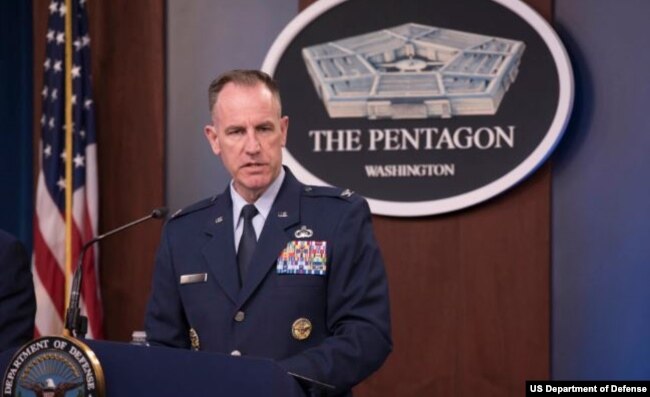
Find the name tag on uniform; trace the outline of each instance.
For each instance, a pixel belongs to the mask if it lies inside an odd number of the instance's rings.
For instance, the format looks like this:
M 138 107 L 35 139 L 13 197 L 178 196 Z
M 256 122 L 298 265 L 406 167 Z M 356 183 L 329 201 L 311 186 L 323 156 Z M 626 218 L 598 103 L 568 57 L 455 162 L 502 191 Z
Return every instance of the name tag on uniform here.
M 286 247 L 281 253 L 277 260 L 277 274 L 297 274 L 320 275 L 325 275 L 327 270 L 327 241 L 299 240 L 294 240 L 287 243 Z
M 207 273 L 198 273 L 194 274 L 189 274 L 181 275 L 180 278 L 180 283 L 181 285 L 186 284 L 198 283 L 207 282 Z

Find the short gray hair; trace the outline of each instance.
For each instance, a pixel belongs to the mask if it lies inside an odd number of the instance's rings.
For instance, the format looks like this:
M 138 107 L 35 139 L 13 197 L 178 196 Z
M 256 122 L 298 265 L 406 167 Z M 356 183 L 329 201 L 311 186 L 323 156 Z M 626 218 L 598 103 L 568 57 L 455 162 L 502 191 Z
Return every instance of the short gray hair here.
M 262 83 L 272 94 L 277 101 L 280 109 L 281 109 L 281 101 L 279 89 L 277 82 L 270 76 L 266 73 L 258 70 L 231 70 L 220 75 L 213 80 L 210 85 L 208 90 L 209 102 L 209 110 L 211 113 L 217 100 L 219 94 L 228 83 L 232 83 L 238 85 L 252 87 Z

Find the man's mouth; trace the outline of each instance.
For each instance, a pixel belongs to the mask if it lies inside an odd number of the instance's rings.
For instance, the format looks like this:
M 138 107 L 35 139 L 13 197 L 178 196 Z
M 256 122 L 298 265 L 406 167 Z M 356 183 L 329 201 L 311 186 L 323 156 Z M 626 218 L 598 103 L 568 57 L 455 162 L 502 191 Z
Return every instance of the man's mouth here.
M 267 164 L 256 162 L 251 162 L 243 165 L 242 168 L 250 169 L 254 169 L 263 167 Z

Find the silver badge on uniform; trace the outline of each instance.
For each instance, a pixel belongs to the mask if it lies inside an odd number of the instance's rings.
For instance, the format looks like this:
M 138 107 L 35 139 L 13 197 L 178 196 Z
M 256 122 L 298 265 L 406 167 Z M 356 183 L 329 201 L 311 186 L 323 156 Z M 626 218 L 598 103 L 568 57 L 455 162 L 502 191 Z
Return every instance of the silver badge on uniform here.
M 300 229 L 296 230 L 294 234 L 296 238 L 311 238 L 313 235 L 313 230 L 307 228 L 307 226 L 303 225 Z

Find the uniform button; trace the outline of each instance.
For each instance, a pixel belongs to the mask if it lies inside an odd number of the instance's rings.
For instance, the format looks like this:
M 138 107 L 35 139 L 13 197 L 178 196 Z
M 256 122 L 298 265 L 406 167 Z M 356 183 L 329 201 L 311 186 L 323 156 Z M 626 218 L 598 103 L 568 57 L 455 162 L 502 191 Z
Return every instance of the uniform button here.
M 240 351 L 238 350 L 234 350 L 229 354 L 232 356 L 240 356 L 242 355 Z
M 242 322 L 245 318 L 245 313 L 242 311 L 238 311 L 235 316 L 234 319 L 234 320 L 238 322 Z

